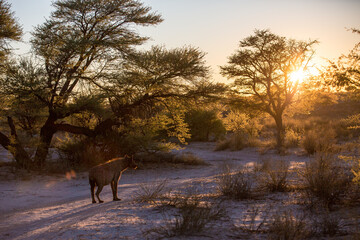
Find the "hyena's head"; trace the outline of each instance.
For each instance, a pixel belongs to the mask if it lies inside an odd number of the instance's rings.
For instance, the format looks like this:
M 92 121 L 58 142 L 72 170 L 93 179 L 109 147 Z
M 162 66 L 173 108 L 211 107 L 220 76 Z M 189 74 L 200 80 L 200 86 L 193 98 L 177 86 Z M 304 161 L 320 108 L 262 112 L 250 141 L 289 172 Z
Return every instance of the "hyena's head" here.
M 130 168 L 137 169 L 137 167 L 138 167 L 133 158 L 133 156 L 129 157 L 131 156 L 125 155 L 125 158 L 128 162 L 128 167 Z

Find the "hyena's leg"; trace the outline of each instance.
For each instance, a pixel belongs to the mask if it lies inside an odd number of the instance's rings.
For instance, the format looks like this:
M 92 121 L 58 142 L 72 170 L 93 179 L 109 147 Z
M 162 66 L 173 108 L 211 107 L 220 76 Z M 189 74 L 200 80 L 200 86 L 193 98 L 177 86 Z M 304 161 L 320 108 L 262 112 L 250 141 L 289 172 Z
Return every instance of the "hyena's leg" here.
M 116 176 L 114 180 L 113 180 L 111 184 L 112 184 L 113 192 L 113 201 L 120 201 L 121 199 L 117 197 L 117 193 L 118 183 L 120 176 Z
M 111 186 L 113 197 L 113 201 L 116 201 L 117 199 L 117 192 L 115 188 L 115 184 L 113 179 L 111 182 Z
M 96 195 L 98 199 L 99 203 L 103 203 L 104 202 L 100 199 L 99 195 L 103 188 L 103 185 L 98 185 L 97 192 L 96 190 Z
M 91 195 L 92 199 L 92 203 L 96 203 L 95 196 L 94 195 L 95 185 L 96 187 L 95 181 L 90 180 Z

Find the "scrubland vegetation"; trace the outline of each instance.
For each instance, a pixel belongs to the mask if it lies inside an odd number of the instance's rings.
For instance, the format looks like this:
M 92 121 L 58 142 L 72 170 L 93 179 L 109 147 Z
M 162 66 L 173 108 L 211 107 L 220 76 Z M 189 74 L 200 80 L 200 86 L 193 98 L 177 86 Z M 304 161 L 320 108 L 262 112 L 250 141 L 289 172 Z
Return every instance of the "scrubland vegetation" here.
M 21 39 L 21 29 L 5 1 L 0 0 L 0 8 L 6 17 L 3 24 L 12 31 L 6 33 L 0 32 L 0 112 L 0 143 L 13 161 L 0 167 L 11 165 L 16 169 L 13 173 L 21 175 L 26 170 L 30 175 L 64 173 L 71 171 L 81 172 L 115 157 L 127 154 L 134 156 L 141 170 L 159 168 L 167 170 L 195 168 L 206 171 L 215 164 L 213 178 L 210 189 L 203 182 L 190 184 L 190 189 L 171 189 L 166 181 L 139 183 L 132 201 L 142 207 L 161 214 L 158 225 L 145 229 L 142 233 L 143 237 L 159 239 L 180 236 L 199 236 L 212 226 L 226 232 L 223 236 L 230 238 L 297 239 L 337 237 L 347 239 L 359 239 L 360 213 L 360 150 L 359 42 L 350 53 L 323 67 L 320 74 L 295 81 L 290 78 L 292 73 L 306 70 L 314 52 L 317 41 L 300 41 L 276 35 L 269 30 L 255 30 L 253 35 L 241 40 L 239 48 L 221 68 L 221 73 L 229 79 L 228 85 L 211 81 L 210 71 L 204 60 L 204 53 L 196 47 L 186 47 L 171 49 L 155 46 L 143 52 L 135 48 L 148 40 L 134 30 L 134 26 L 158 25 L 162 20 L 161 16 L 137 1 L 67 0 L 55 1 L 52 15 L 41 25 L 34 29 L 31 42 L 34 56 L 28 59 L 13 57 L 8 41 Z M 233 151 L 242 154 L 241 150 L 256 149 L 261 155 L 258 160 L 246 165 L 242 163 L 234 165 L 212 161 L 187 150 L 188 143 L 199 142 L 214 142 L 213 148 L 204 150 L 219 153 Z M 295 166 L 290 163 L 297 157 L 303 157 L 304 161 Z M 359 34 L 359 29 L 353 29 L 354 34 Z

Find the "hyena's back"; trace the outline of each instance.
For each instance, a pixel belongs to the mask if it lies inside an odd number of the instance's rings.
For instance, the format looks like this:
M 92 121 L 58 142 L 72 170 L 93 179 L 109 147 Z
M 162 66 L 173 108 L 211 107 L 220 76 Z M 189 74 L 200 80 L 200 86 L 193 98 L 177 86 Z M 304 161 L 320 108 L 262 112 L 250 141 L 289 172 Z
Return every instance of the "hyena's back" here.
M 114 176 L 114 172 L 113 171 L 109 171 L 107 167 L 103 166 L 105 167 L 96 166 L 89 171 L 89 181 L 91 181 L 95 182 L 97 186 L 101 186 L 100 185 L 104 186 L 110 184 Z

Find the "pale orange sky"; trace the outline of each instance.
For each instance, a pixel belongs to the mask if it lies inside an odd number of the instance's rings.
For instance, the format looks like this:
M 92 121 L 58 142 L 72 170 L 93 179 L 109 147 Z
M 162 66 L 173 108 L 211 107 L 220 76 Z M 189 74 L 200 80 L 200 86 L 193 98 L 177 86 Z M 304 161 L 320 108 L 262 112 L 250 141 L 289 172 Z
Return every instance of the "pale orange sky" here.
M 323 63 L 325 59 L 333 59 L 350 50 L 360 40 L 360 36 L 347 31 L 346 28 L 360 28 L 360 0 L 355 0 L 143 0 L 144 3 L 163 16 L 164 22 L 155 27 L 139 28 L 140 33 L 152 38 L 143 48 L 148 48 L 152 45 L 162 45 L 168 48 L 180 47 L 186 45 L 192 45 L 207 53 L 206 60 L 212 69 L 214 79 L 224 81 L 225 79 L 219 75 L 219 66 L 226 64 L 228 56 L 232 54 L 238 46 L 240 40 L 252 34 L 255 29 L 269 29 L 276 34 L 283 36 L 300 40 L 316 39 L 321 42 L 316 47 L 316 62 Z M 25 32 L 24 44 L 12 44 L 19 49 L 17 53 L 27 52 L 29 48 L 27 43 L 34 26 L 41 24 L 51 11 L 51 0 L 8 0 Z

